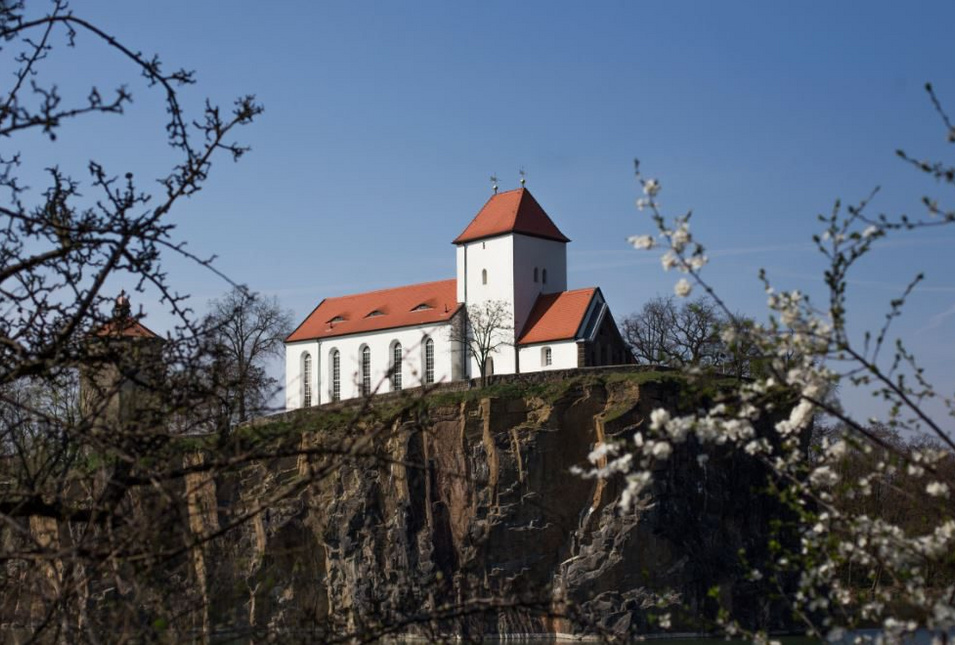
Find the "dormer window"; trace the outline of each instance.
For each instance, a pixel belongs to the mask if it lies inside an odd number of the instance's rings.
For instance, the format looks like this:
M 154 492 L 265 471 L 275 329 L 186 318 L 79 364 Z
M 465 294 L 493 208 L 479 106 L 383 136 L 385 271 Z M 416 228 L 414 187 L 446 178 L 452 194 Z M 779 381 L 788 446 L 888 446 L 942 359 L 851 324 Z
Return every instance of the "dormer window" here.
M 337 315 L 328 321 L 329 324 L 336 324 L 342 322 L 346 320 L 343 316 L 339 315 Z
M 415 312 L 418 311 L 422 311 L 431 309 L 434 308 L 426 303 L 420 303 L 411 310 L 411 311 Z
M 366 318 L 375 317 L 385 315 L 383 314 L 385 313 L 380 310 L 377 309 L 372 311 L 366 315 Z

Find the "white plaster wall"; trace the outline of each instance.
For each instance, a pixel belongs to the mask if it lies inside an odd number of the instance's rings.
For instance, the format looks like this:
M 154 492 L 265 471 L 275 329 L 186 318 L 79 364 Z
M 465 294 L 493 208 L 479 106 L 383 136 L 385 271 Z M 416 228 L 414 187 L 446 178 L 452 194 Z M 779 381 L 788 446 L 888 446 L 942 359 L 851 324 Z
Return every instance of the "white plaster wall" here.
M 456 294 L 457 302 L 462 303 L 467 301 L 465 284 L 466 282 L 466 245 L 456 245 Z
M 513 301 L 513 236 L 507 235 L 465 244 L 459 247 L 459 255 L 462 259 L 458 267 L 458 284 L 466 284 L 467 301 L 463 292 L 459 301 L 474 304 L 489 300 L 498 300 Z M 488 281 L 486 285 L 482 283 L 482 270 L 488 270 Z M 465 253 L 467 257 L 467 274 L 464 276 L 463 257 Z
M 400 328 L 290 344 L 286 344 L 286 409 L 295 409 L 302 406 L 301 353 L 306 350 L 313 353 L 313 405 L 328 403 L 332 401 L 332 389 L 330 356 L 333 349 L 340 351 L 340 383 L 342 400 L 360 396 L 360 349 L 367 344 L 371 350 L 371 389 L 378 392 L 390 392 L 392 388 L 388 374 L 391 366 L 393 342 L 401 342 L 404 358 L 402 365 L 402 388 L 421 386 L 424 379 L 424 339 L 429 336 L 434 341 L 435 357 L 435 382 L 446 382 L 451 379 L 452 357 L 448 323 Z
M 513 261 L 513 235 L 503 235 L 458 246 L 458 280 L 459 298 L 464 298 L 465 292 L 462 285 L 466 288 L 466 303 L 471 306 L 478 305 L 486 301 L 497 300 L 508 303 L 508 312 L 513 321 L 514 316 L 513 303 L 514 286 Z M 517 371 L 514 348 L 507 345 L 494 354 L 494 373 L 499 374 L 509 374 Z M 472 357 L 468 360 L 470 377 L 476 378 L 481 374 L 477 361 Z M 482 270 L 488 271 L 488 283 L 483 285 Z M 509 342 L 513 342 L 513 332 L 507 333 Z M 467 271 L 465 272 L 465 254 Z
M 566 244 L 554 241 L 517 234 L 508 234 L 457 246 L 456 252 L 458 300 L 473 306 L 491 300 L 499 300 L 509 303 L 509 314 L 514 324 L 514 333 L 520 333 L 539 294 L 563 291 L 567 288 Z M 512 347 L 502 347 L 493 355 L 495 375 L 515 373 L 517 369 L 516 350 Z M 469 361 L 470 376 L 475 379 L 481 373 L 477 361 L 472 357 Z M 487 285 L 483 283 L 482 270 L 488 271 Z M 548 274 L 547 284 L 542 281 L 544 268 Z M 534 267 L 538 268 L 538 282 L 534 281 Z M 525 372 L 525 365 L 521 359 L 521 370 Z M 576 367 L 576 355 L 573 360 Z
M 312 376 L 311 380 L 313 404 L 317 402 L 316 393 L 317 376 L 319 368 L 318 363 L 318 341 L 311 340 L 286 344 L 286 376 L 285 383 L 286 409 L 294 409 L 302 407 L 303 397 L 303 383 L 301 371 L 302 363 L 302 356 L 306 351 L 312 355 Z
M 550 370 L 570 369 L 578 367 L 578 349 L 576 340 L 566 340 L 557 342 L 536 344 L 527 346 L 519 347 L 521 373 Z M 543 364 L 543 347 L 550 347 L 552 351 L 552 363 L 549 367 Z
M 514 322 L 518 332 L 522 331 L 528 316 L 539 294 L 561 292 L 567 290 L 567 275 L 566 244 L 551 240 L 521 235 L 513 235 L 513 256 Z M 543 283 L 543 269 L 547 269 L 547 284 Z M 538 268 L 538 282 L 534 281 L 534 268 Z M 521 368 L 524 372 L 524 364 L 522 359 Z

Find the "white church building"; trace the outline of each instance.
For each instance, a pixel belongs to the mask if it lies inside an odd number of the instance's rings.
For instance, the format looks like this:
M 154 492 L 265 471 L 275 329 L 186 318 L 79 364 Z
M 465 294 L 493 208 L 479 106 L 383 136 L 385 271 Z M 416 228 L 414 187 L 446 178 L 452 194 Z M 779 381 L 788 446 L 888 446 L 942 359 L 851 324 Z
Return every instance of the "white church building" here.
M 286 339 L 286 409 L 314 406 L 380 392 L 480 377 L 479 364 L 459 340 L 469 331 L 467 311 L 491 301 L 506 308 L 507 342 L 489 356 L 487 374 L 510 374 L 633 362 L 599 288 L 567 290 L 567 239 L 526 188 L 494 194 L 456 240 L 456 278 L 324 299 Z

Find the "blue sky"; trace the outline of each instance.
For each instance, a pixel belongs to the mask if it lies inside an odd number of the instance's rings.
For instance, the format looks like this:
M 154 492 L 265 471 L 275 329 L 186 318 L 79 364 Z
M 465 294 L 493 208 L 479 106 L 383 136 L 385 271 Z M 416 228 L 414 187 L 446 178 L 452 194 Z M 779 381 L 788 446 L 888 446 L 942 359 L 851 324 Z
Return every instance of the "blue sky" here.
M 169 67 L 196 69 L 198 81 L 183 97 L 196 110 L 206 97 L 223 104 L 242 94 L 255 93 L 267 111 L 241 138 L 254 149 L 238 165 L 222 158 L 204 190 L 174 214 L 179 234 L 200 255 L 218 254 L 220 270 L 255 290 L 275 295 L 301 319 L 325 296 L 454 276 L 453 240 L 490 195 L 489 175 L 496 172 L 504 189 L 516 187 L 521 167 L 536 198 L 569 237 L 570 287 L 601 285 L 619 321 L 649 298 L 671 293 L 676 276 L 661 272 L 657 256 L 628 249 L 626 235 L 651 231 L 648 219 L 633 206 L 639 191 L 631 173 L 634 156 L 664 185 L 660 198 L 670 215 L 692 208 L 695 234 L 711 251 L 707 275 L 735 309 L 762 317 L 766 303 L 755 274 L 763 266 L 779 286 L 819 293 L 821 264 L 810 243 L 817 213 L 828 212 L 836 198 L 855 203 L 879 185 L 874 212 L 919 214 L 922 195 L 947 197 L 943 189 L 894 158 L 900 146 L 920 158 L 951 159 L 953 151 L 922 87 L 929 80 L 953 113 L 955 100 L 950 27 L 955 21 L 955 5 L 949 2 L 898 3 L 522 2 L 115 2 L 76 0 L 72 8 L 145 53 L 158 53 Z M 54 145 L 37 137 L 17 139 L 28 174 L 54 162 L 82 177 L 87 159 L 97 158 L 118 174 L 131 170 L 140 178 L 157 177 L 172 159 L 164 147 L 161 103 L 123 62 L 81 34 L 77 49 L 55 51 L 43 70 L 71 96 L 83 96 L 91 82 L 103 88 L 127 81 L 137 101 L 128 114 L 65 128 Z M 955 228 L 883 242 L 877 255 L 862 265 L 851 298 L 855 328 L 878 325 L 886 305 L 916 271 L 928 273 L 898 329 L 922 355 L 943 391 L 955 390 L 955 281 L 952 256 Z M 184 262 L 171 261 L 170 272 L 182 290 L 195 296 L 197 309 L 227 288 L 216 276 Z M 153 328 L 170 324 L 160 308 L 144 301 Z

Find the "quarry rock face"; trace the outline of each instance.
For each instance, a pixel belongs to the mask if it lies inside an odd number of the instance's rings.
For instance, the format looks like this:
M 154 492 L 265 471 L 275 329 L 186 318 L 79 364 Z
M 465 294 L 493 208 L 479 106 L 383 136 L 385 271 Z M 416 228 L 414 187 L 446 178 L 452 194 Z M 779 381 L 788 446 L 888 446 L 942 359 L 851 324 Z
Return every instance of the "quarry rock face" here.
M 311 482 L 275 503 L 238 531 L 240 538 L 206 549 L 201 583 L 212 601 L 205 625 L 302 634 L 314 629 L 340 633 L 378 629 L 382 623 L 408 626 L 397 631 L 422 632 L 421 616 L 444 616 L 428 626 L 441 633 L 469 636 L 504 634 L 638 635 L 660 632 L 659 615 L 672 611 L 672 631 L 698 632 L 721 604 L 750 625 L 779 629 L 784 622 L 765 590 L 748 581 L 737 553 L 744 548 L 750 564 L 765 557 L 768 523 L 781 509 L 760 491 L 766 486 L 765 472 L 745 456 L 715 454 L 702 466 L 692 445 L 679 448 L 656 474 L 650 501 L 641 511 L 622 512 L 618 507 L 620 484 L 572 475 L 598 441 L 617 436 L 630 437 L 656 407 L 680 408 L 680 385 L 670 382 L 573 384 L 552 401 L 536 397 L 478 397 L 429 405 L 368 444 L 367 456 L 328 468 L 320 461 L 288 460 L 284 468 L 249 469 L 233 481 L 211 481 L 197 490 L 219 508 L 235 509 L 263 499 L 304 474 Z
M 676 413 L 699 404 L 687 400 L 685 380 L 664 375 L 607 372 L 530 387 L 518 378 L 507 388 L 385 399 L 368 409 L 307 409 L 240 430 L 256 436 L 264 457 L 244 460 L 226 470 L 201 468 L 223 456 L 208 445 L 183 449 L 181 466 L 185 474 L 179 495 L 129 500 L 128 521 L 143 524 L 143 534 L 170 555 L 143 568 L 106 567 L 81 589 L 82 617 L 94 631 L 114 629 L 109 608 L 123 607 L 131 624 L 152 625 L 168 639 L 315 642 L 350 634 L 476 637 L 506 635 L 639 636 L 663 632 L 664 614 L 670 614 L 670 633 L 705 631 L 721 606 L 749 627 L 786 628 L 785 615 L 760 583 L 747 581 L 747 572 L 767 558 L 771 521 L 785 515 L 778 502 L 763 493 L 767 474 L 755 460 L 729 449 L 708 450 L 708 460 L 699 461 L 700 448 L 691 442 L 679 446 L 656 471 L 648 499 L 636 510 L 620 510 L 621 481 L 588 479 L 572 473 L 598 442 L 619 437 L 629 440 L 659 406 Z M 36 591 L 0 603 L 7 624 L 30 625 L 44 615 L 42 579 Z M 36 528 L 65 541 L 72 528 L 63 524 Z M 161 521 L 147 514 L 151 507 L 170 506 Z M 268 453 L 277 437 L 285 448 Z

